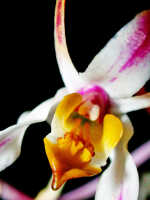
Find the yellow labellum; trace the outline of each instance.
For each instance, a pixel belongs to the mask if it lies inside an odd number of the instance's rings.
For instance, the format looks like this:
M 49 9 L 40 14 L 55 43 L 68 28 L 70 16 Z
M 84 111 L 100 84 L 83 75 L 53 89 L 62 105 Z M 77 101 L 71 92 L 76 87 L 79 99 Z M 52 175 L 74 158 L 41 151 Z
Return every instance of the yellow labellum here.
M 84 147 L 80 140 L 79 142 L 71 139 L 72 138 L 68 135 L 64 138 L 60 138 L 58 143 L 54 144 L 46 138 L 44 140 L 46 153 L 51 167 L 52 168 L 53 176 L 52 188 L 55 190 L 59 188 L 63 183 L 70 179 L 75 178 L 88 176 L 92 176 L 96 174 L 100 173 L 101 169 L 90 166 L 89 163 L 92 157 L 92 156 L 90 152 L 87 148 Z
M 58 106 L 56 110 L 52 124 L 53 131 L 57 134 L 55 143 L 52 142 L 50 138 L 46 137 L 44 140 L 46 153 L 53 173 L 53 179 L 52 188 L 57 189 L 65 182 L 70 179 L 79 177 L 92 176 L 101 172 L 101 168 L 92 160 L 94 156 L 100 160 L 107 160 L 108 156 L 111 151 L 118 143 L 123 133 L 123 127 L 121 121 L 115 116 L 111 114 L 106 114 L 104 117 L 103 122 L 100 123 L 99 118 L 98 119 L 100 108 L 94 107 L 95 106 L 92 102 L 84 101 L 81 95 L 77 93 L 73 93 L 65 96 Z M 90 112 L 92 108 L 96 108 L 97 110 L 92 111 L 97 119 L 93 120 L 90 119 Z M 60 134 L 61 131 L 64 134 Z M 99 154 L 102 157 L 98 157 Z

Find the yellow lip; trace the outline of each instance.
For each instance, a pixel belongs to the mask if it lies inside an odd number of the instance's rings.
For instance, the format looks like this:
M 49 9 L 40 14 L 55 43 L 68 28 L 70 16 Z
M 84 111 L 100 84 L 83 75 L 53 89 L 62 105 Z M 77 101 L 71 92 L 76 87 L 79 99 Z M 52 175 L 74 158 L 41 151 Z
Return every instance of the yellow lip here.
M 65 96 L 58 106 L 56 110 L 52 124 L 52 132 L 56 134 L 55 136 L 56 140 L 52 142 L 49 136 L 44 139 L 46 153 L 53 173 L 53 177 L 52 188 L 55 190 L 59 188 L 63 183 L 70 179 L 75 178 L 88 176 L 92 176 L 101 172 L 101 166 L 93 163 L 93 158 L 97 158 L 96 163 L 98 163 L 103 159 L 107 160 L 108 157 L 111 151 L 117 144 L 122 136 L 123 130 L 122 124 L 120 120 L 115 116 L 111 114 L 107 114 L 105 115 L 102 123 L 100 123 L 98 119 L 95 121 L 91 121 L 87 116 L 88 113 L 92 105 L 92 101 L 87 103 L 82 101 L 82 97 L 79 93 L 75 93 Z M 61 134 L 59 133 L 61 130 Z
M 74 140 L 72 141 L 67 138 L 63 139 L 67 141 L 59 141 L 59 144 L 54 144 L 50 142 L 46 137 L 44 140 L 46 153 L 52 169 L 53 174 L 53 178 L 52 187 L 55 190 L 59 188 L 63 183 L 70 179 L 88 176 L 92 176 L 96 174 L 100 173 L 101 169 L 97 168 L 95 168 L 89 165 L 89 161 L 91 160 L 91 155 L 88 149 L 83 147 L 85 146 L 80 142 L 76 144 L 75 144 Z

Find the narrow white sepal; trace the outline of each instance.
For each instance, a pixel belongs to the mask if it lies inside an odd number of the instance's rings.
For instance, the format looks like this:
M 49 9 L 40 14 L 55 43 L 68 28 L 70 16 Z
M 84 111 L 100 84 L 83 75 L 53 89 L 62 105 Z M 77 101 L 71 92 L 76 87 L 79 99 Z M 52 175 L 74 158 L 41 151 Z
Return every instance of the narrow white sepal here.
M 111 112 L 117 114 L 127 113 L 133 111 L 150 107 L 150 93 L 146 93 L 146 94 L 138 96 L 136 96 L 128 98 L 117 99 L 113 99 L 113 101 L 111 107 Z
M 55 16 L 55 27 L 54 31 L 55 47 L 56 55 L 59 69 L 62 76 L 62 78 L 66 87 L 67 87 L 70 92 L 73 92 L 80 89 L 82 87 L 83 83 L 82 79 L 79 76 L 79 74 L 71 60 L 68 50 L 66 42 L 65 29 L 64 21 L 65 15 L 65 0 L 58 0 L 56 1 Z
M 22 140 L 24 136 L 26 129 L 32 124 L 44 121 L 51 121 L 47 118 L 54 113 L 54 111 L 53 107 L 58 104 L 58 103 L 62 97 L 66 94 L 66 89 L 62 88 L 64 89 L 60 89 L 57 93 L 56 96 L 42 103 L 30 112 L 26 112 L 21 115 L 18 120 L 17 124 L 13 125 L 2 131 L 0 131 L 0 171 L 4 170 L 7 167 L 13 163 L 18 157 L 20 155 L 21 149 Z

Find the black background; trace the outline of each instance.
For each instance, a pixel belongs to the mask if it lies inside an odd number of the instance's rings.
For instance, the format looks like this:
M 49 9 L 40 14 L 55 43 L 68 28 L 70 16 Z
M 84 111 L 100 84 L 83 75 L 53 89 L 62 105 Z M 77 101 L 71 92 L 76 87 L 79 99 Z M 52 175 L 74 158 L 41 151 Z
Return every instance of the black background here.
M 1 26 L 0 49 L 1 47 L 0 62 L 1 66 L 0 75 L 0 91 L 1 95 L 0 102 L 0 128 L 1 130 L 15 123 L 18 117 L 22 112 L 32 109 L 41 102 L 53 96 L 58 89 L 63 86 L 57 65 L 55 55 L 53 37 L 53 18 L 54 14 L 55 0 L 48 0 L 48 12 L 44 1 L 38 1 L 32 0 L 20 1 L 6 1 L 1 3 L 1 19 L 0 17 Z M 134 2 L 132 6 L 130 1 L 114 2 L 111 4 L 107 1 L 101 1 L 97 0 L 93 1 L 67 0 L 66 9 L 66 31 L 68 48 L 74 64 L 79 71 L 84 71 L 92 59 L 96 54 L 117 31 L 137 14 L 143 10 L 148 9 L 147 1 Z M 0 178 L 32 197 L 34 197 L 38 191 L 44 187 L 49 179 L 51 173 L 47 159 L 44 152 L 43 139 L 50 131 L 50 128 L 45 122 L 30 126 L 28 129 L 24 138 L 21 155 L 15 163 L 0 174 Z M 135 128 L 135 134 L 129 145 L 130 152 L 150 138 L 149 131 L 149 123 L 150 117 L 144 110 L 135 112 L 129 114 Z M 65 192 L 80 184 L 87 182 L 91 178 L 85 178 L 71 181 L 66 185 Z M 150 165 L 148 162 L 139 169 L 140 175 L 145 171 L 150 170 Z M 150 90 L 150 83 L 145 86 Z M 48 38 L 47 35 L 47 23 L 48 25 Z M 47 43 L 48 45 L 48 54 L 47 51 Z

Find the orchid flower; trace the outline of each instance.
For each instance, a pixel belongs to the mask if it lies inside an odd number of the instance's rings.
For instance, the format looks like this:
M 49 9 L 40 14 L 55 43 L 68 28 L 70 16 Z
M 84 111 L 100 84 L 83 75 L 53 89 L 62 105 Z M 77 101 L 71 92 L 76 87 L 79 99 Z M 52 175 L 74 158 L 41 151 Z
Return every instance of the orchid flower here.
M 58 65 L 65 85 L 65 87 L 59 90 L 53 98 L 49 99 L 38 106 L 30 112 L 23 113 L 18 120 L 16 124 L 0 132 L 0 170 L 4 169 L 13 163 L 20 155 L 22 139 L 27 128 L 30 124 L 45 121 L 51 124 L 51 132 L 44 139 L 46 153 L 53 173 L 52 189 L 56 190 L 68 180 L 74 178 L 81 177 L 92 176 L 101 172 L 103 166 L 107 164 L 107 159 L 111 158 L 111 164 L 102 175 L 99 182 L 95 199 L 110 200 L 118 199 L 131 200 L 136 200 L 138 196 L 139 183 L 137 170 L 132 158 L 128 151 L 128 143 L 133 135 L 133 127 L 131 122 L 126 113 L 145 108 L 150 107 L 150 93 L 137 96 L 133 96 L 143 87 L 150 77 L 150 11 L 145 11 L 136 16 L 133 20 L 120 30 L 109 42 L 104 49 L 99 52 L 83 73 L 78 73 L 73 64 L 69 55 L 66 43 L 64 22 L 65 0 L 57 0 L 55 14 L 55 47 Z

